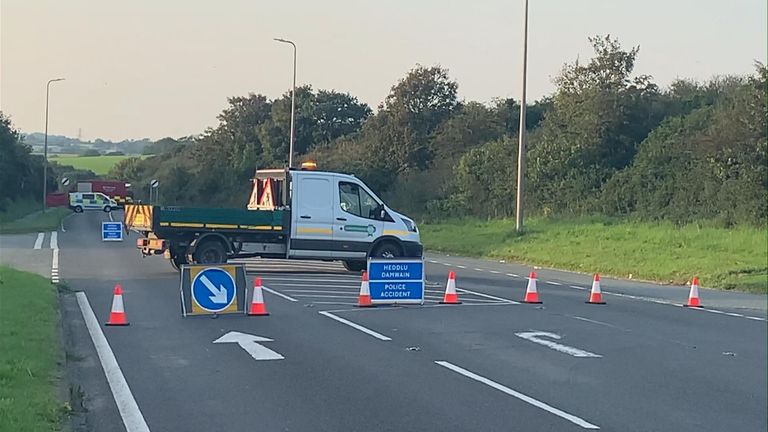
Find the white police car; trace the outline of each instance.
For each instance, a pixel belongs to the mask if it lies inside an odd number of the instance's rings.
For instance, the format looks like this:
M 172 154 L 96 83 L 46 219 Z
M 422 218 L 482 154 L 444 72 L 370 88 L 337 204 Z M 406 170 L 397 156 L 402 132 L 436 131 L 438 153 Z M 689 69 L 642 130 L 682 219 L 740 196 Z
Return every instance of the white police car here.
M 111 212 L 111 210 L 118 207 L 117 202 L 113 199 L 102 193 L 96 192 L 75 192 L 69 194 L 69 207 L 73 210 L 78 213 L 88 210 L 101 210 L 105 212 Z

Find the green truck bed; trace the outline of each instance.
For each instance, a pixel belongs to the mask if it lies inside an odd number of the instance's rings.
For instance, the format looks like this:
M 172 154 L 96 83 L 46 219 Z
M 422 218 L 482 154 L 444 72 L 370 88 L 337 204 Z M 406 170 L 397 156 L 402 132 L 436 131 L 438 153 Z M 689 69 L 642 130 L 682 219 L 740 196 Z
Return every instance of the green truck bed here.
M 127 205 L 125 212 L 125 220 L 126 228 L 158 233 L 177 229 L 190 230 L 213 230 L 220 231 L 237 230 L 279 232 L 287 232 L 289 228 L 290 218 L 289 212 L 285 210 L 258 210 L 215 208 L 200 208 L 135 205 Z

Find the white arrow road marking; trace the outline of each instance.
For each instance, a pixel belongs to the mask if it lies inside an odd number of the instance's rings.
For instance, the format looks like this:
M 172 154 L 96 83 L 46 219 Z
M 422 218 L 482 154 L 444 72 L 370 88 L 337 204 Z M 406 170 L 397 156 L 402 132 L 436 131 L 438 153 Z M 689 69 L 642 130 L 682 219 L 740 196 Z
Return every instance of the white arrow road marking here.
M 205 275 L 199 277 L 201 281 L 208 289 L 213 295 L 209 297 L 213 303 L 218 304 L 227 304 L 227 291 L 221 284 L 218 289 Z
M 543 339 L 539 339 L 539 337 L 545 337 L 560 340 L 562 337 L 554 333 L 539 331 L 533 331 L 531 332 L 527 332 L 515 333 L 517 336 L 530 341 L 547 347 L 552 349 L 575 357 L 598 358 L 603 357 L 600 355 L 583 350 Z
M 212 342 L 215 343 L 236 343 L 256 360 L 280 360 L 285 358 L 282 355 L 265 347 L 257 342 L 273 342 L 273 340 L 268 338 L 232 331 Z

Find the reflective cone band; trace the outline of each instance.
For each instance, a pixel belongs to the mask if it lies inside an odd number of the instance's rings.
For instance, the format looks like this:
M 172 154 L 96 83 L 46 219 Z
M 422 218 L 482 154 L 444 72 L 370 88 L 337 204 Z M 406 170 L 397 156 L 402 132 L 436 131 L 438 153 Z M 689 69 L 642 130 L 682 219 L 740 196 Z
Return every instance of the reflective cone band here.
M 359 295 L 358 303 L 357 307 L 372 307 L 374 306 L 371 301 L 368 273 L 363 271 L 360 290 Z
M 603 300 L 601 291 L 599 274 L 595 273 L 592 285 L 590 296 L 586 303 L 591 304 L 607 304 Z
M 691 286 L 689 296 L 688 303 L 683 306 L 688 307 L 697 307 L 699 308 L 704 307 L 700 304 L 699 293 L 699 284 L 698 277 L 694 276 Z
M 111 326 L 125 326 L 129 325 L 126 314 L 124 309 L 124 305 L 122 295 L 122 289 L 120 284 L 116 284 L 114 291 L 112 304 L 109 319 L 106 325 Z
M 532 271 L 530 274 L 524 300 L 522 301 L 525 303 L 539 304 L 543 303 L 539 300 L 536 284 L 536 280 L 537 276 L 535 272 Z
M 460 303 L 456 289 L 455 272 L 450 270 L 449 274 L 445 292 L 443 301 L 439 302 L 442 304 L 460 304 Z
M 247 315 L 252 316 L 264 316 L 269 315 L 266 309 L 263 296 L 262 281 L 260 277 L 254 279 L 254 284 L 252 296 L 252 301 Z

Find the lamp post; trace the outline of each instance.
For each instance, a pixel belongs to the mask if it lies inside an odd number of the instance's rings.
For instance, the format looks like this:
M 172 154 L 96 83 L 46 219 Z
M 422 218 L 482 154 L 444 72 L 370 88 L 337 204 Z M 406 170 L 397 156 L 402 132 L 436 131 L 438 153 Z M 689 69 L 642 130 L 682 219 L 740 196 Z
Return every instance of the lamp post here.
M 44 150 L 43 177 L 42 209 L 44 213 L 46 209 L 47 185 L 47 175 L 48 161 L 47 157 L 48 153 L 48 146 L 47 142 L 48 134 L 48 123 L 49 101 L 49 92 L 51 83 L 64 80 L 64 78 L 56 78 L 48 81 L 46 87 L 46 97 L 45 120 Z
M 275 41 L 292 45 L 293 49 L 293 80 L 291 104 L 291 114 L 290 137 L 289 154 L 288 165 L 290 169 L 293 165 L 292 163 L 294 150 L 295 128 L 295 111 L 296 89 L 296 75 L 297 53 L 297 48 L 295 43 L 289 40 L 278 38 L 274 38 Z
M 520 234 L 523 230 L 524 171 L 525 159 L 526 133 L 526 97 L 527 75 L 527 57 L 528 35 L 528 0 L 525 0 L 524 25 L 524 38 L 523 61 L 522 84 L 522 93 L 520 109 L 519 141 L 518 146 L 517 184 L 516 197 L 516 232 Z

